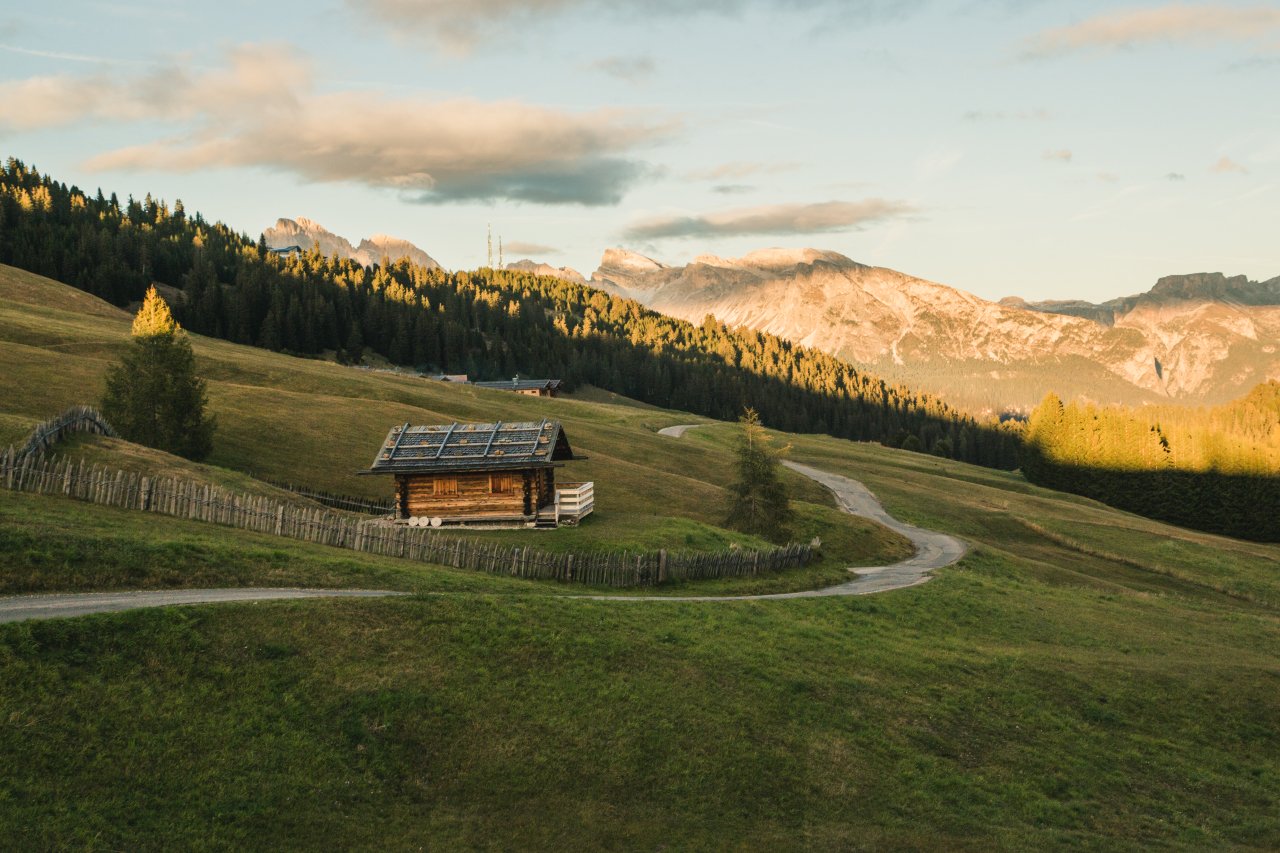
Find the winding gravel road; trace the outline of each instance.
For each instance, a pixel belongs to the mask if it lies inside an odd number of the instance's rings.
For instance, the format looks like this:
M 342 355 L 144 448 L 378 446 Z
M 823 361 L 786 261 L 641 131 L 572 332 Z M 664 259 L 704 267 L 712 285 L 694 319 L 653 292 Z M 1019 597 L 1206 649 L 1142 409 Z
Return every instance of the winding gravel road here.
M 849 514 L 871 519 L 908 538 L 916 548 L 916 553 L 906 560 L 886 566 L 853 568 L 849 570 L 856 578 L 848 582 L 820 589 L 785 593 L 736 596 L 597 596 L 602 600 L 635 601 L 717 601 L 790 599 L 873 594 L 918 585 L 930 580 L 930 571 L 954 564 L 966 554 L 968 548 L 961 540 L 946 534 L 909 525 L 894 518 L 885 511 L 875 496 L 859 481 L 795 462 L 783 461 L 787 467 L 825 486 L 833 492 L 841 509 Z M 689 430 L 704 424 L 670 426 L 657 432 L 662 435 L 679 439 Z
M 785 466 L 831 489 L 842 511 L 876 521 L 910 539 L 917 551 L 910 559 L 886 566 L 850 568 L 854 580 L 826 588 L 785 593 L 730 596 L 571 596 L 575 598 L 608 601 L 638 601 L 695 602 L 792 599 L 873 594 L 918 585 L 930 579 L 930 571 L 956 563 L 967 552 L 966 544 L 951 536 L 902 523 L 887 513 L 872 493 L 858 481 L 799 463 L 784 461 Z M 263 588 L 233 588 L 62 594 L 46 594 L 0 597 L 0 623 L 67 617 L 154 607 L 232 602 L 339 597 L 382 597 L 408 594 L 394 591 Z M 660 435 L 677 438 L 701 424 L 672 426 L 659 430 Z
M 332 597 L 374 597 L 402 595 L 407 593 L 379 590 L 344 590 L 265 588 L 230 588 L 226 589 L 198 589 L 65 594 L 46 594 L 0 597 L 0 623 L 78 616 L 97 613 L 115 612 L 140 608 L 213 603 Z

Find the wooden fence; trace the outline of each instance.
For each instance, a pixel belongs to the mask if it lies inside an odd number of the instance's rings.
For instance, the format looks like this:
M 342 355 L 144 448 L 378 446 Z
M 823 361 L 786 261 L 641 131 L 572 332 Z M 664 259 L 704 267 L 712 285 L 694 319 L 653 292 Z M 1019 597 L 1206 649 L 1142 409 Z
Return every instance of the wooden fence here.
M 265 497 L 246 495 L 185 479 L 149 477 L 67 459 L 55 460 L 29 454 L 24 457 L 11 447 L 0 459 L 0 485 L 9 490 L 50 495 L 62 495 L 93 503 L 215 523 L 363 552 L 522 578 L 548 579 L 612 587 L 650 586 L 683 580 L 755 576 L 806 565 L 811 556 L 811 545 L 799 544 L 763 551 L 740 550 L 715 553 L 666 552 L 583 554 L 545 552 L 527 547 L 501 545 L 373 519 L 363 519 L 325 509 L 296 506 Z
M 17 458 L 22 459 L 45 454 L 55 445 L 71 433 L 83 432 L 104 435 L 110 437 L 118 437 L 116 432 L 95 408 L 85 406 L 75 406 L 68 409 L 56 417 L 37 425 L 30 434 L 26 443 L 17 452 Z
M 282 481 L 266 478 L 257 478 L 266 483 L 331 508 L 356 513 L 380 516 L 389 516 L 395 513 L 395 503 L 393 499 L 378 500 L 334 493 L 309 488 Z

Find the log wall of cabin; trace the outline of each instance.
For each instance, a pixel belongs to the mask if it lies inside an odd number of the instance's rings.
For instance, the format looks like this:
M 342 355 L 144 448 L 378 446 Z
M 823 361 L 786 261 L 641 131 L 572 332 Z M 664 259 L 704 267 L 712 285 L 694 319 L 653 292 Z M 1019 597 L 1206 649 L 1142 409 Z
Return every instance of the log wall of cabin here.
M 526 516 L 534 514 L 538 508 L 554 502 L 554 476 L 549 468 L 494 472 L 465 472 L 445 474 L 418 474 L 396 475 L 397 504 L 402 517 Z

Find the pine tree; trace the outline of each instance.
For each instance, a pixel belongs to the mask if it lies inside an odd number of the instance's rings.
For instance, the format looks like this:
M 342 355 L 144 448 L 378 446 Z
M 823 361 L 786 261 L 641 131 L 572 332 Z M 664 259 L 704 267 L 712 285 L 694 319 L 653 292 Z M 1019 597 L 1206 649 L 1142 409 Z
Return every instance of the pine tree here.
M 207 392 L 204 380 L 196 376 L 194 358 L 189 338 L 173 318 L 168 306 L 152 286 L 132 324 L 132 342 L 119 363 L 108 369 L 102 407 L 103 415 L 125 439 L 196 460 L 205 458 L 212 449 L 214 419 L 205 415 Z
M 748 407 L 740 420 L 742 429 L 736 447 L 738 478 L 729 488 L 732 501 L 727 521 L 729 525 L 746 532 L 759 534 L 776 541 L 785 540 L 793 516 L 788 491 L 778 472 L 778 460 L 787 449 L 774 449 L 756 411 Z

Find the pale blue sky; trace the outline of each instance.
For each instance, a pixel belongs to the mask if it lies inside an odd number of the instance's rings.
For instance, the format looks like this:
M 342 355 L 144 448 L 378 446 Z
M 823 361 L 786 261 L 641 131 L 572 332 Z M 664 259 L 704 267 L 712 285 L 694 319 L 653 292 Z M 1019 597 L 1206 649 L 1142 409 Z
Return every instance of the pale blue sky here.
M 483 264 L 487 222 L 510 244 L 546 247 L 526 254 L 590 274 L 605 247 L 622 245 L 674 264 L 707 252 L 729 257 L 767 246 L 815 246 L 988 296 L 1103 299 L 1147 289 L 1159 275 L 1210 270 L 1268 279 L 1280 271 L 1280 4 L 1059 3 L 1018 0 L 348 0 L 310 4 L 123 2 L 56 2 L 0 12 L 0 150 L 87 189 L 163 196 L 255 234 L 281 216 L 308 216 L 354 241 L 380 231 L 414 241 L 451 269 Z

